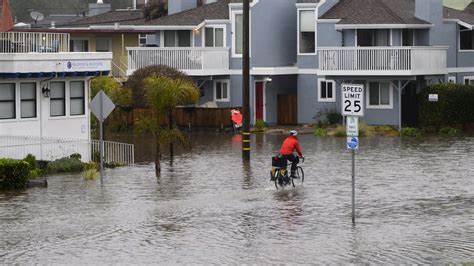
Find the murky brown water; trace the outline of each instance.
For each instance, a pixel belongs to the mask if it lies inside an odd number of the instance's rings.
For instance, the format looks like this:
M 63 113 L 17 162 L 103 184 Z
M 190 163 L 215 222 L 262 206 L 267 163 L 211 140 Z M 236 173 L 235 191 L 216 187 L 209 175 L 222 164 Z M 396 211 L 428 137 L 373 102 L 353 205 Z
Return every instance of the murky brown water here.
M 0 263 L 41 263 L 95 264 L 110 263 L 137 264 L 160 263 L 236 263 L 241 264 L 294 263 L 341 264 L 354 263 L 452 263 L 474 262 L 474 193 L 473 164 L 474 138 L 406 140 L 387 138 L 363 138 L 357 158 L 357 224 L 353 227 L 350 216 L 351 204 L 350 153 L 345 150 L 345 139 L 317 139 L 309 135 L 300 137 L 307 160 L 304 166 L 306 173 L 305 186 L 278 192 L 269 181 L 270 156 L 278 150 L 282 136 L 262 135 L 255 138 L 251 165 L 245 165 L 240 161 L 240 136 L 213 134 L 197 134 L 193 136 L 194 147 L 192 151 L 177 156 L 172 167 L 165 162 L 162 178 L 155 179 L 153 164 L 146 164 L 107 171 L 107 177 L 102 187 L 100 181 L 84 181 L 77 175 L 50 177 L 48 189 L 34 189 L 18 194 L 0 194 Z M 151 159 L 152 155 L 138 152 L 137 159 L 143 162 Z M 143 139 L 139 147 L 149 147 Z

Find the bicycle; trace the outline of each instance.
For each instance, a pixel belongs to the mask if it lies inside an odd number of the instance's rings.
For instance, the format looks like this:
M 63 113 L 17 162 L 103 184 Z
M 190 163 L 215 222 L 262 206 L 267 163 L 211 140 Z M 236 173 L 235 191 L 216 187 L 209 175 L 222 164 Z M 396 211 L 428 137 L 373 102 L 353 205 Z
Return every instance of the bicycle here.
M 270 180 L 275 182 L 276 189 L 282 188 L 291 184 L 294 188 L 299 183 L 303 186 L 304 178 L 304 172 L 302 166 L 297 166 L 295 173 L 295 177 L 291 178 L 288 173 L 287 167 L 288 165 L 287 159 L 282 157 L 278 155 L 279 156 L 272 157 L 272 169 L 270 173 L 271 178 Z M 302 162 L 304 164 L 304 157 Z M 299 164 L 299 156 L 298 159 Z

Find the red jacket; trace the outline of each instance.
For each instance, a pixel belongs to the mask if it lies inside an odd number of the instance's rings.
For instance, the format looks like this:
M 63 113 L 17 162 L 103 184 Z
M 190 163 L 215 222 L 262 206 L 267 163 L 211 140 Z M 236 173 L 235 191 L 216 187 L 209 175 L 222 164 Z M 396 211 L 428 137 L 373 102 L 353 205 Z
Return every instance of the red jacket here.
M 283 155 L 292 155 L 295 149 L 300 157 L 303 157 L 303 155 L 297 139 L 296 137 L 292 136 L 288 136 L 283 143 L 281 148 L 280 150 L 280 154 Z

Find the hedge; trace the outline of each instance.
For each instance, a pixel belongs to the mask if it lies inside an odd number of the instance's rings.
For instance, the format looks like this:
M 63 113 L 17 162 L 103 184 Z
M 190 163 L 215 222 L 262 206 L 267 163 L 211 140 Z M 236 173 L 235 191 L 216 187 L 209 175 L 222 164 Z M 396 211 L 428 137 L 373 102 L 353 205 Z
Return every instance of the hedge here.
M 25 189 L 27 184 L 29 175 L 29 165 L 27 162 L 9 159 L 0 159 L 0 189 L 2 190 Z
M 427 128 L 434 128 L 437 130 L 447 127 L 458 127 L 474 122 L 474 86 L 462 85 L 450 83 L 448 84 L 438 84 L 425 88 L 420 94 L 420 104 L 419 115 L 421 126 Z M 429 94 L 438 94 L 438 102 L 428 102 Z

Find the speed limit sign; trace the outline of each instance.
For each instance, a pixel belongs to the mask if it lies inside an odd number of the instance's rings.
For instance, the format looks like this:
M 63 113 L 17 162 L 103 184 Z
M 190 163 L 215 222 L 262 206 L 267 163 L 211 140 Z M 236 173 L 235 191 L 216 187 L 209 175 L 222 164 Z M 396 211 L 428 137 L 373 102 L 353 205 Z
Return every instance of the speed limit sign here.
M 347 116 L 360 116 L 360 117 L 364 116 L 364 86 L 359 84 L 342 84 L 342 115 Z

